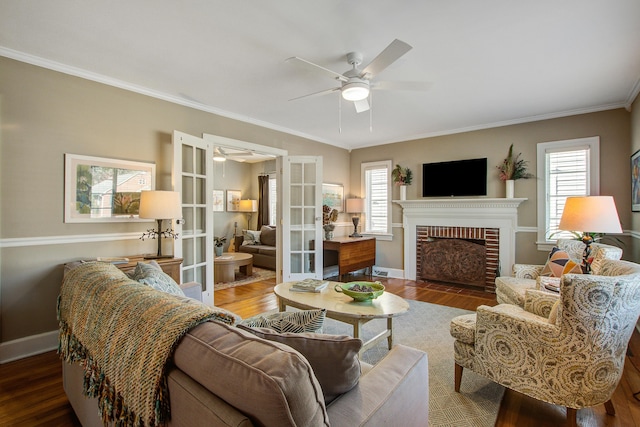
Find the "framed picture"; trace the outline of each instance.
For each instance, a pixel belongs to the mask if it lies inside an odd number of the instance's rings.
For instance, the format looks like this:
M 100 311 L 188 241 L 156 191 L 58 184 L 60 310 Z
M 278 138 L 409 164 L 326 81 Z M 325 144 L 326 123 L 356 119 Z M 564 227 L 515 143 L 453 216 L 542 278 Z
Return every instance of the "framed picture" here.
M 322 199 L 323 205 L 326 205 L 333 209 L 335 209 L 339 212 L 344 212 L 344 189 L 342 185 L 338 184 L 330 184 L 322 183 Z
M 227 190 L 226 194 L 227 200 L 227 211 L 231 212 L 235 212 L 239 210 L 239 202 L 241 199 L 241 191 L 237 190 Z
M 632 200 L 632 212 L 640 212 L 640 149 L 631 156 L 631 178 Z
M 224 195 L 224 190 L 213 190 L 213 211 L 216 212 L 221 212 L 225 210 Z
M 96 222 L 111 222 L 150 221 L 138 217 L 141 190 L 155 190 L 155 163 L 148 163 L 78 155 L 66 153 L 65 158 L 65 175 L 64 198 L 65 223 Z

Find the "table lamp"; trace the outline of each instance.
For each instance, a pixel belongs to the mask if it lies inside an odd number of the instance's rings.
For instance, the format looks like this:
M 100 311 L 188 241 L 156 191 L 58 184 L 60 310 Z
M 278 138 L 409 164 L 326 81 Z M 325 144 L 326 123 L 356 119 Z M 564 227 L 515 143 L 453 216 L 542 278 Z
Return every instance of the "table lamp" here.
M 247 213 L 248 218 L 247 221 L 247 230 L 248 228 L 249 230 L 252 213 L 257 212 L 257 200 L 243 199 L 245 200 L 240 200 L 238 206 L 238 211 Z
M 149 238 L 158 240 L 157 245 L 157 255 L 153 255 L 145 256 L 146 259 L 165 258 L 171 258 L 173 255 L 162 255 L 161 246 L 161 241 L 162 237 L 170 237 L 177 239 L 178 235 L 170 228 L 162 231 L 162 221 L 166 219 L 182 218 L 180 193 L 172 191 L 142 191 L 140 200 L 139 217 L 142 218 L 155 219 L 157 222 L 157 229 L 149 229 L 142 235 L 141 239 Z
M 586 274 L 590 274 L 590 266 L 589 259 L 591 251 L 590 245 L 593 241 L 593 236 L 589 233 L 622 233 L 621 227 L 613 196 L 588 196 L 584 197 L 567 197 L 560 223 L 558 228 L 561 230 L 583 232 L 582 240 L 585 245 L 583 256 L 583 270 Z
M 350 198 L 352 199 L 347 199 L 346 204 L 346 209 L 347 213 L 353 213 L 357 214 L 352 217 L 352 221 L 354 225 L 354 233 L 348 237 L 362 237 L 362 235 L 358 233 L 357 228 L 359 223 L 360 217 L 360 213 L 364 211 L 365 205 L 365 199 L 355 198 Z

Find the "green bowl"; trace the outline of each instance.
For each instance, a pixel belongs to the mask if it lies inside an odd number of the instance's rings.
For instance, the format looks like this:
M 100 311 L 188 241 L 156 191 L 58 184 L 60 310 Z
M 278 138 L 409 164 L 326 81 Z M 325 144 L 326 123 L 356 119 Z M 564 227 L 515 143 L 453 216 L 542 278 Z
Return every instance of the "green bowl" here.
M 356 301 L 363 301 L 372 300 L 378 297 L 384 293 L 385 287 L 379 282 L 375 282 L 357 281 L 355 282 L 341 283 L 334 285 L 334 290 L 337 292 L 341 292 L 351 297 Z M 362 292 L 353 290 L 351 289 L 357 285 L 360 286 L 367 286 L 372 288 L 374 290 L 371 292 Z

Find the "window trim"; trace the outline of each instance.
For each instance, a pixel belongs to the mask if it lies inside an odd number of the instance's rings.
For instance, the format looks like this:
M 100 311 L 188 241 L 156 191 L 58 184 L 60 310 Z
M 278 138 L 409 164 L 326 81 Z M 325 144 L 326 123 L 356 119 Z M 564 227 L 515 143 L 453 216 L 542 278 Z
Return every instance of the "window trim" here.
M 589 195 L 599 195 L 600 189 L 599 181 L 600 175 L 600 157 L 599 150 L 600 140 L 599 136 L 590 137 L 567 140 L 563 140 L 539 143 L 537 145 L 537 174 L 538 178 L 537 187 L 537 243 L 538 250 L 545 251 L 549 251 L 556 242 L 551 240 L 546 240 L 546 212 L 547 208 L 546 191 L 547 180 L 546 165 L 546 153 L 551 150 L 563 151 L 572 149 L 589 148 L 589 179 L 590 183 L 589 190 Z
M 373 232 L 365 229 L 367 223 L 366 218 L 361 222 L 362 226 L 362 234 L 374 236 L 381 240 L 391 240 L 393 236 L 392 233 L 392 218 L 391 216 L 392 212 L 391 207 L 392 189 L 391 182 L 392 160 L 384 160 L 382 161 L 365 162 L 361 163 L 361 193 L 365 199 L 369 200 L 366 185 L 366 170 L 374 168 L 386 168 L 388 176 L 387 185 L 387 197 L 388 201 L 387 206 L 387 232 Z M 366 212 L 364 214 L 366 217 Z

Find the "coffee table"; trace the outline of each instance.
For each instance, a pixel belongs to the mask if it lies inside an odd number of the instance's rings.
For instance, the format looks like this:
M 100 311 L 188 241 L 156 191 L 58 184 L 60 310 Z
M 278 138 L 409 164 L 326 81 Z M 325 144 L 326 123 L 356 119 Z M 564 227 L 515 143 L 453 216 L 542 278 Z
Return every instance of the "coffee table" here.
M 275 286 L 274 291 L 278 299 L 279 311 L 285 311 L 287 306 L 305 310 L 312 309 L 326 309 L 326 316 L 333 319 L 352 325 L 354 338 L 361 338 L 363 325 L 373 319 L 386 318 L 387 322 L 386 329 L 363 344 L 360 355 L 386 337 L 390 350 L 393 344 L 393 318 L 406 313 L 409 309 L 409 304 L 402 298 L 385 291 L 381 296 L 373 300 L 357 302 L 350 297 L 333 289 L 339 282 L 329 282 L 327 287 L 318 293 L 290 291 L 291 287 L 295 282 L 285 282 Z
M 229 253 L 225 252 L 220 256 L 214 258 L 214 283 L 227 282 L 231 282 L 235 280 L 235 269 L 238 268 L 244 274 L 248 276 L 252 275 L 253 257 L 251 254 L 243 253 Z

